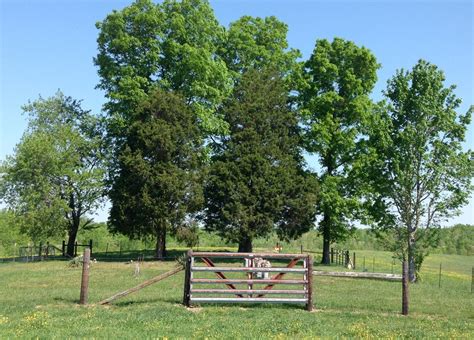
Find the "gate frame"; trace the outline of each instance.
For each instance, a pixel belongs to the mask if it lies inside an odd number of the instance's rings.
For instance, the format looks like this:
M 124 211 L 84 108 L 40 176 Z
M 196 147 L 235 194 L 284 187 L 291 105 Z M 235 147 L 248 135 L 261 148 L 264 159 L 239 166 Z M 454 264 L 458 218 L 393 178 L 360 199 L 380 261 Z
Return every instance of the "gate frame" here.
M 313 310 L 312 288 L 313 282 L 313 258 L 308 254 L 253 253 L 207 252 L 195 252 L 188 250 L 186 258 L 183 304 L 189 308 L 193 302 L 201 303 L 210 302 L 231 302 L 274 303 L 304 303 L 308 312 Z M 275 267 L 267 268 L 253 267 L 254 258 L 273 259 L 286 259 L 290 261 L 286 267 Z M 219 258 L 230 259 L 241 258 L 245 260 L 245 267 L 216 267 L 210 258 Z M 193 289 L 193 283 L 206 284 L 225 284 L 228 289 Z M 303 290 L 272 290 L 276 284 L 294 284 L 303 285 Z M 218 279 L 197 279 L 193 277 L 195 272 L 214 272 Z M 247 279 L 227 279 L 222 272 L 241 272 L 247 274 Z M 261 272 L 276 273 L 269 279 L 252 279 L 252 273 Z M 296 273 L 303 274 L 303 280 L 281 280 L 286 273 Z M 203 294 L 232 294 L 236 297 L 194 297 L 192 293 Z M 266 298 L 266 294 L 276 294 L 303 295 L 303 298 L 293 298 L 289 297 L 279 298 Z M 195 266 L 195 258 L 200 258 L 207 266 Z M 264 284 L 268 284 L 262 289 L 253 289 L 253 284 Z M 248 289 L 239 289 L 233 284 L 246 284 Z M 299 261 L 303 261 L 303 268 L 293 268 Z

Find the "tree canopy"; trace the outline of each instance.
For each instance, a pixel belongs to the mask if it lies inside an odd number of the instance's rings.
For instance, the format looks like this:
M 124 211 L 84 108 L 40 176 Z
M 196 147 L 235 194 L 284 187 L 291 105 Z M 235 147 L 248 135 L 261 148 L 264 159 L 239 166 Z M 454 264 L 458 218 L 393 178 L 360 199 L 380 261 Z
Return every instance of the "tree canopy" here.
M 278 73 L 270 70 L 250 70 L 244 74 L 241 81 L 236 87 L 232 96 L 223 108 L 225 118 L 230 128 L 230 134 L 223 137 L 220 151 L 214 156 L 204 190 L 206 204 L 204 214 L 205 227 L 209 230 L 216 231 L 227 240 L 239 243 L 239 251 L 252 251 L 252 239 L 258 236 L 264 236 L 275 230 L 282 239 L 294 239 L 311 228 L 315 219 L 314 209 L 316 202 L 316 184 L 314 178 L 306 175 L 302 168 L 303 163 L 298 142 L 298 130 L 296 115 L 288 108 L 288 94 Z
M 45 99 L 41 98 L 23 107 L 24 112 L 29 114 L 28 129 L 24 134 L 13 155 L 9 157 L 1 165 L 0 189 L 3 199 L 19 218 L 22 230 L 35 240 L 41 240 L 53 236 L 63 235 L 66 230 L 68 236 L 68 254 L 72 256 L 74 243 L 78 231 L 81 225 L 81 219 L 94 212 L 101 205 L 104 194 L 103 184 L 104 174 L 101 152 L 101 136 L 98 130 L 98 123 L 96 118 L 80 107 L 80 102 L 59 92 L 55 96 Z
M 390 80 L 384 93 L 387 100 L 387 105 L 381 105 L 373 117 L 372 126 L 369 142 L 370 156 L 367 160 L 366 172 L 368 176 L 366 182 L 372 184 L 373 193 L 370 207 L 375 227 L 394 235 L 394 241 L 391 246 L 402 258 L 408 260 L 410 281 L 415 281 L 423 259 L 430 247 L 436 243 L 435 233 L 441 222 L 451 216 L 455 215 L 460 207 L 467 203 L 472 187 L 471 181 L 474 173 L 473 151 L 463 151 L 462 146 L 467 128 L 470 121 L 472 108 L 465 114 L 457 114 L 456 110 L 462 101 L 454 95 L 454 86 L 445 86 L 445 74 L 436 66 L 421 59 L 411 70 L 398 70 Z
M 150 0 L 138 0 L 119 11 L 114 11 L 96 25 L 99 30 L 98 45 L 99 52 L 95 59 L 100 78 L 98 88 L 105 90 L 108 101 L 105 106 L 108 117 L 109 134 L 114 138 L 119 139 L 125 135 L 131 119 L 130 115 L 155 87 L 167 90 L 179 91 L 185 98 L 199 118 L 199 123 L 204 133 L 225 131 L 225 123 L 215 115 L 217 107 L 230 92 L 230 81 L 225 63 L 216 53 L 224 38 L 224 28 L 218 23 L 208 2 L 201 0 L 187 0 L 179 1 L 167 0 L 157 5 Z
M 231 76 L 237 81 L 245 71 L 256 69 L 272 68 L 281 73 L 291 89 L 295 86 L 293 83 L 298 74 L 299 69 L 298 67 L 297 58 L 301 57 L 301 53 L 296 49 L 290 48 L 287 39 L 288 28 L 286 24 L 280 21 L 274 16 L 264 18 L 247 16 L 243 16 L 230 24 L 221 48 L 219 52 L 226 64 Z
M 320 200 L 318 206 L 318 212 L 322 217 L 319 227 L 324 239 L 322 263 L 329 264 L 329 248 L 331 243 L 346 237 L 360 211 L 360 201 L 357 194 L 357 180 L 351 172 L 354 163 L 357 159 L 358 141 L 364 131 L 364 127 L 372 111 L 369 96 L 377 80 L 376 73 L 379 66 L 373 54 L 366 48 L 357 46 L 352 42 L 337 38 L 331 42 L 324 40 L 317 40 L 313 53 L 305 64 L 304 73 L 304 82 L 300 89 L 300 105 L 304 131 L 304 146 L 309 154 L 314 154 L 319 158 L 320 168 L 318 172 L 320 180 Z
M 112 206 L 110 213 L 109 226 L 112 231 L 120 232 L 133 238 L 156 238 L 156 257 L 163 258 L 166 254 L 166 232 L 174 233 L 177 229 L 190 221 L 192 214 L 200 208 L 202 203 L 200 180 L 200 156 L 201 138 L 196 118 L 182 96 L 157 89 L 139 108 L 134 122 L 131 126 L 127 138 L 119 155 L 120 172 L 110 191 Z

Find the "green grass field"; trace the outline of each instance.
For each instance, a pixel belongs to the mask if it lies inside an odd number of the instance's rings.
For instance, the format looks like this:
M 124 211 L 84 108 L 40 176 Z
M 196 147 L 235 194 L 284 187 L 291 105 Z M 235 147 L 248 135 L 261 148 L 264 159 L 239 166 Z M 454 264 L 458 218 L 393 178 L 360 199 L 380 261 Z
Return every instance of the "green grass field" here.
M 400 316 L 401 302 L 401 283 L 358 279 L 314 277 L 314 298 L 316 310 L 308 313 L 303 306 L 284 305 L 204 305 L 188 309 L 181 305 L 183 290 L 183 272 L 126 297 L 106 307 L 93 304 L 119 291 L 123 290 L 170 269 L 174 266 L 174 262 L 144 262 L 139 279 L 133 276 L 133 265 L 117 262 L 100 261 L 91 267 L 89 301 L 91 305 L 84 307 L 78 305 L 81 272 L 81 268 L 69 268 L 66 261 L 53 261 L 29 263 L 0 263 L 0 338 L 30 337 L 51 338 L 89 337 L 100 338 L 155 338 L 160 337 L 181 338 L 295 338 L 333 337 L 384 338 L 424 337 L 431 338 L 474 338 L 474 296 L 471 292 L 471 269 L 474 264 L 473 257 L 450 255 L 432 255 L 427 259 L 422 272 L 422 282 L 410 286 L 411 304 L 409 317 Z M 392 260 L 389 253 L 370 251 L 358 251 L 358 262 L 365 256 L 368 271 L 372 270 L 373 258 L 375 258 L 375 271 L 390 272 Z M 442 265 L 441 289 L 437 286 L 440 261 Z M 316 269 L 324 270 L 329 268 L 316 266 Z

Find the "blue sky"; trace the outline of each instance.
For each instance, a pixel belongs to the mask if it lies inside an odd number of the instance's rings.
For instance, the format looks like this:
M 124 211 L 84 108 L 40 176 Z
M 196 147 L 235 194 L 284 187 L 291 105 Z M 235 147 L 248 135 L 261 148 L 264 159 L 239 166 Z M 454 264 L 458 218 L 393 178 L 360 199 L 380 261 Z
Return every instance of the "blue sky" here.
M 262 16 L 275 15 L 289 26 L 288 38 L 290 46 L 301 50 L 305 59 L 312 53 L 316 39 L 340 37 L 351 40 L 372 50 L 382 67 L 378 73 L 378 81 L 373 94 L 373 99 L 380 99 L 387 80 L 400 68 L 411 68 L 421 57 L 439 66 L 446 73 L 446 84 L 457 84 L 456 94 L 464 101 L 459 111 L 464 113 L 474 101 L 473 68 L 473 2 L 469 0 L 394 1 L 382 0 L 361 1 L 259 0 L 218 0 L 210 2 L 219 21 L 226 26 L 243 15 Z M 21 115 L 21 106 L 29 100 L 52 95 L 60 88 L 66 95 L 83 100 L 83 107 L 98 113 L 104 101 L 103 94 L 94 88 L 98 81 L 97 71 L 91 59 L 96 55 L 97 30 L 94 25 L 114 9 L 121 9 L 131 1 L 65 0 L 0 0 L 0 160 L 12 153 L 15 145 L 20 139 L 26 125 L 25 117 Z M 463 210 L 463 214 L 449 223 L 474 223 L 474 198 Z M 465 148 L 474 149 L 474 124 L 470 124 Z M 102 211 L 97 219 L 105 221 L 107 213 Z

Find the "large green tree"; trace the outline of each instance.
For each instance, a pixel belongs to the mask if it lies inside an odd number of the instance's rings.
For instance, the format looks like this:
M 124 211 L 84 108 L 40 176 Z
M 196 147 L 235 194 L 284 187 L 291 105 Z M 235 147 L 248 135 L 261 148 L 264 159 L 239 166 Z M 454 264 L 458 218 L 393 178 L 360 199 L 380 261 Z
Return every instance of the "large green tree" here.
M 314 208 L 316 201 L 316 182 L 312 176 L 307 176 L 302 168 L 303 162 L 300 152 L 296 114 L 289 109 L 287 92 L 278 72 L 263 70 L 250 70 L 244 74 L 233 95 L 223 107 L 223 111 L 230 128 L 230 133 L 222 138 L 220 149 L 214 157 L 204 189 L 205 199 L 204 221 L 207 230 L 216 231 L 226 240 L 239 243 L 239 252 L 252 252 L 252 240 L 256 237 L 265 236 L 274 231 L 283 239 L 292 239 L 311 229 L 315 219 Z
M 173 232 L 191 222 L 192 214 L 201 207 L 202 199 L 200 180 L 200 155 L 201 139 L 196 117 L 182 96 L 161 90 L 156 90 L 138 110 L 118 158 L 120 173 L 110 193 L 112 205 L 109 221 L 110 230 L 120 232 L 130 237 L 143 239 L 150 238 L 156 239 L 156 258 L 166 257 L 166 232 Z
M 64 232 L 68 233 L 67 253 L 72 256 L 78 230 L 93 220 L 85 218 L 100 206 L 104 193 L 103 183 L 104 175 L 101 152 L 102 142 L 96 118 L 80 107 L 80 102 L 58 92 L 55 96 L 45 99 L 41 98 L 22 107 L 29 116 L 28 129 L 24 134 L 13 155 L 8 157 L 1 165 L 0 190 L 3 200 L 14 212 L 21 222 L 22 230 L 36 241 L 55 236 L 63 236 Z
M 158 5 L 149 0 L 138 0 L 119 11 L 113 11 L 102 22 L 96 23 L 99 30 L 98 43 L 98 54 L 94 60 L 101 78 L 97 88 L 104 90 L 108 101 L 105 105 L 108 120 L 108 132 L 111 137 L 119 140 L 126 135 L 132 113 L 139 103 L 144 100 L 153 88 L 158 87 L 163 89 L 180 91 L 199 118 L 200 125 L 205 133 L 225 130 L 225 123 L 216 116 L 216 108 L 228 94 L 230 90 L 230 81 L 225 63 L 216 53 L 224 37 L 224 28 L 218 23 L 208 2 L 204 0 L 185 0 L 181 1 L 167 0 Z
M 110 199 L 117 201 L 117 197 L 126 196 L 127 192 L 118 193 L 124 186 L 124 181 L 137 179 L 138 174 L 128 173 L 134 169 L 121 160 L 124 150 L 124 143 L 129 142 L 135 132 L 130 130 L 137 118 L 134 114 L 141 103 L 157 89 L 179 92 L 196 117 L 195 123 L 199 127 L 203 137 L 227 130 L 226 122 L 219 116 L 217 109 L 230 92 L 232 83 L 225 63 L 217 52 L 223 42 L 225 30 L 219 25 L 207 0 L 166 0 L 157 5 L 150 0 L 138 0 L 129 6 L 119 11 L 114 11 L 96 25 L 99 29 L 98 46 L 99 52 L 94 61 L 99 69 L 100 82 L 98 87 L 104 90 L 108 100 L 105 106 L 108 139 L 111 143 L 111 155 L 109 165 L 109 184 L 114 196 Z M 159 200 L 163 198 L 142 196 L 142 199 Z M 127 227 L 124 223 L 118 230 L 125 232 Z M 125 209 L 126 200 L 122 200 L 120 209 Z M 143 228 L 143 222 L 137 222 L 139 228 Z M 134 229 L 131 223 L 127 228 Z M 158 227 L 149 226 L 156 231 Z M 128 234 L 134 236 L 132 229 Z M 162 194 L 153 190 L 153 194 Z M 129 202 L 133 206 L 140 204 Z M 151 219 L 156 220 L 156 213 Z
M 364 171 L 367 175 L 367 182 L 371 184 L 372 194 L 369 200 L 374 226 L 378 230 L 384 231 L 392 236 L 391 248 L 404 260 L 408 260 L 410 281 L 415 282 L 425 254 L 436 239 L 436 231 L 442 221 L 456 214 L 459 208 L 466 204 L 472 189 L 472 180 L 474 173 L 473 151 L 463 151 L 462 145 L 473 107 L 465 114 L 457 114 L 461 100 L 454 95 L 454 86 L 445 86 L 445 74 L 433 64 L 420 60 L 410 71 L 400 70 L 389 81 L 384 94 L 388 102 L 388 105 L 381 105 L 372 118 L 372 126 L 369 142 L 369 155 Z
M 358 143 L 368 117 L 371 113 L 371 102 L 369 96 L 377 79 L 376 72 L 379 66 L 373 54 L 366 48 L 357 46 L 352 42 L 337 38 L 331 42 L 324 40 L 317 40 L 313 53 L 305 65 L 304 72 L 305 81 L 300 90 L 300 104 L 304 134 L 304 144 L 308 153 L 316 155 L 320 161 L 317 173 L 320 179 L 320 199 L 317 209 L 321 218 L 319 229 L 323 237 L 323 250 L 322 263 L 330 264 L 329 252 L 331 243 L 345 238 L 351 229 L 351 224 L 360 212 L 360 201 L 357 194 L 357 180 L 351 173 L 358 156 Z

